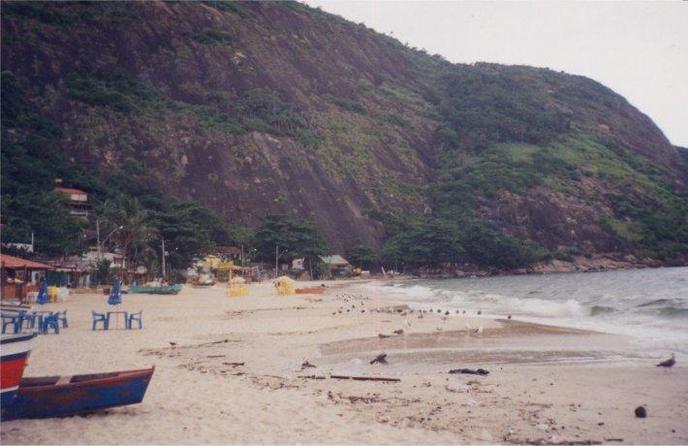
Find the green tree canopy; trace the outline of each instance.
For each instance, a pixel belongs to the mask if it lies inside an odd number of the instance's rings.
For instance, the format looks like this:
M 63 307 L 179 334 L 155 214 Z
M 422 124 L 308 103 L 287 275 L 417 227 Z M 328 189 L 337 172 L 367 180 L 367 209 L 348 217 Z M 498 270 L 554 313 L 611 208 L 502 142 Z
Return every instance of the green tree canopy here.
M 369 270 L 377 266 L 379 259 L 378 254 L 370 248 L 364 245 L 357 245 L 346 252 L 346 257 L 349 262 L 356 267 L 359 267 L 365 270 Z
M 268 215 L 260 226 L 256 229 L 253 239 L 253 243 L 259 259 L 265 261 L 274 261 L 276 246 L 279 246 L 281 260 L 290 261 L 296 258 L 306 258 L 312 261 L 318 256 L 325 254 L 327 246 L 317 227 L 310 222 L 283 215 Z
M 460 235 L 456 227 L 447 223 L 435 220 L 414 222 L 408 229 L 402 230 L 388 240 L 383 250 L 383 261 L 388 264 L 393 264 L 407 266 L 414 268 L 422 266 L 436 267 L 444 263 L 456 263 L 463 260 L 463 250 L 459 242 Z
M 153 224 L 150 212 L 143 207 L 137 198 L 126 195 L 121 195 L 105 202 L 102 207 L 101 211 L 104 218 L 112 229 L 112 239 L 124 255 L 128 266 L 131 261 L 136 262 L 150 249 L 148 244 L 159 232 Z
M 165 206 L 162 211 L 154 212 L 152 220 L 158 229 L 155 245 L 159 247 L 163 238 L 166 242 L 166 250 L 169 254 L 167 261 L 170 267 L 178 269 L 187 267 L 194 257 L 201 257 L 211 252 L 217 244 L 226 244 L 230 239 L 230 235 L 226 225 L 219 215 L 202 206 L 196 202 L 190 201 L 186 202 L 175 202 Z

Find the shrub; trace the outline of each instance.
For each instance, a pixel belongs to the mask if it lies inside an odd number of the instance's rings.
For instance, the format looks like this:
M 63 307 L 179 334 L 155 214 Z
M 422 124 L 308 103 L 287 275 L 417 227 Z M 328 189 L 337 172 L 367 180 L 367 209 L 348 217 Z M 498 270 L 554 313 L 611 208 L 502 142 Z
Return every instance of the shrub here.
M 230 44 L 233 42 L 233 38 L 231 34 L 227 32 L 222 31 L 213 29 L 204 29 L 199 33 L 194 36 L 194 40 L 198 41 L 199 43 L 206 44 Z
M 332 103 L 344 109 L 355 113 L 362 114 L 366 114 L 367 110 L 364 105 L 352 99 L 325 94 L 323 98 Z

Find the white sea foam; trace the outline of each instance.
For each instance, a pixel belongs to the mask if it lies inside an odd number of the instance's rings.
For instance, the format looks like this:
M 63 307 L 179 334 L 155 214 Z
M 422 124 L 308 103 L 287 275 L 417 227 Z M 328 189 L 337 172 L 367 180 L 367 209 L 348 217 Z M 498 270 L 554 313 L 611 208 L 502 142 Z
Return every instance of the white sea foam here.
M 605 332 L 628 335 L 634 338 L 637 344 L 649 349 L 666 349 L 688 353 L 688 267 L 643 270 L 519 276 L 441 280 L 421 280 L 391 286 L 373 283 L 362 285 L 362 291 L 370 295 L 384 296 L 405 302 L 414 307 L 446 311 L 465 310 L 474 315 L 479 309 L 483 315 L 503 317 L 510 314 L 521 319 L 557 325 L 591 329 Z

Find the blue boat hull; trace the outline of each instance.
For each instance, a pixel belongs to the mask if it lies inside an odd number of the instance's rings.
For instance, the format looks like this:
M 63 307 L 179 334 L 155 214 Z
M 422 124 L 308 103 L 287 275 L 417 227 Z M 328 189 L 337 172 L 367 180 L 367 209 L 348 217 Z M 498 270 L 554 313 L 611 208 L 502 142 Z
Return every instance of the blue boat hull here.
M 135 404 L 142 401 L 155 368 L 150 369 L 118 372 L 90 375 L 77 375 L 66 380 L 59 377 L 29 378 L 22 379 L 16 399 L 10 406 L 2 408 L 2 420 L 8 420 L 22 418 L 41 418 L 70 416 L 120 406 Z

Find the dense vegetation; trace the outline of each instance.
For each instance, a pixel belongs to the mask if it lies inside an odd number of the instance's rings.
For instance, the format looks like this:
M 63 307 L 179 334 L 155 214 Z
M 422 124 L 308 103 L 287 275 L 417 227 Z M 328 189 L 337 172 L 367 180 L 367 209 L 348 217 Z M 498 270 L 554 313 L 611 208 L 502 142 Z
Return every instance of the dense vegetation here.
M 25 99 L 25 95 L 12 73 L 2 72 L 2 117 L 3 129 L 2 170 L 2 195 L 3 241 L 28 243 L 32 232 L 35 236 L 37 253 L 43 256 L 59 257 L 83 252 L 88 249 L 97 219 L 103 235 L 121 226 L 113 235 L 112 242 L 123 250 L 129 262 L 156 267 L 159 261 L 160 241 L 164 238 L 170 253 L 168 262 L 174 269 L 189 266 L 192 257 L 212 251 L 216 244 L 230 244 L 232 240 L 226 223 L 222 217 L 195 202 L 181 201 L 163 194 L 154 183 L 150 182 L 144 165 L 134 159 L 126 159 L 122 169 L 103 176 L 98 176 L 68 162 L 56 145 L 64 132 L 55 124 L 31 112 Z M 65 184 L 87 190 L 93 211 L 88 222 L 75 219 L 69 213 L 62 196 L 53 192 L 55 178 L 61 178 Z
M 688 261 L 688 151 L 672 147 L 650 120 L 609 89 L 589 79 L 541 69 L 489 64 L 455 65 L 370 30 L 299 2 L 57 3 L 4 2 L 2 36 L 2 205 L 3 241 L 25 242 L 34 231 L 40 254 L 56 256 L 85 250 L 96 221 L 73 221 L 52 189 L 55 177 L 88 191 L 103 232 L 125 226 L 111 238 L 133 261 L 157 268 L 163 238 L 172 267 L 180 268 L 218 244 L 243 244 L 255 257 L 272 263 L 276 244 L 283 247 L 285 260 L 304 255 L 313 263 L 325 251 L 345 253 L 356 266 L 367 268 L 443 269 L 448 267 L 517 268 L 550 258 L 569 260 L 601 253 L 678 262 Z
M 291 263 L 294 259 L 303 258 L 305 262 L 304 266 L 312 272 L 319 272 L 320 263 L 319 256 L 327 254 L 327 245 L 316 227 L 311 223 L 283 215 L 268 215 L 263 222 L 255 231 L 252 238 L 252 244 L 256 252 L 256 259 L 268 263 L 276 261 L 280 263 Z

